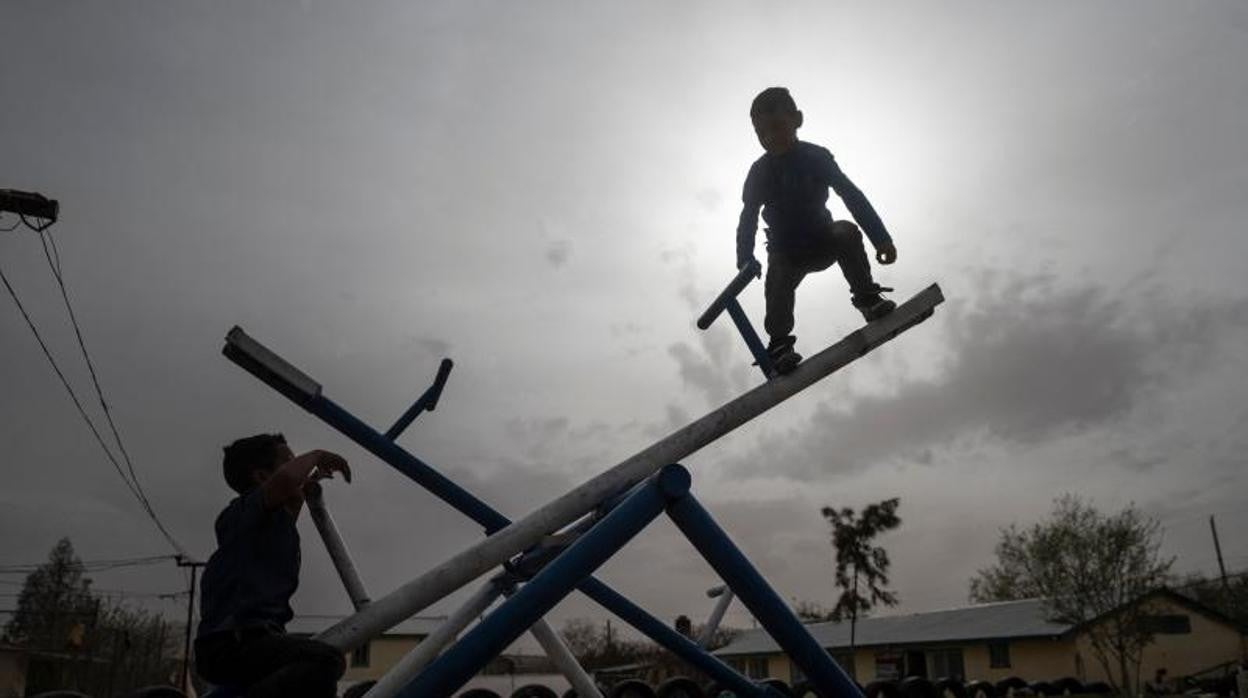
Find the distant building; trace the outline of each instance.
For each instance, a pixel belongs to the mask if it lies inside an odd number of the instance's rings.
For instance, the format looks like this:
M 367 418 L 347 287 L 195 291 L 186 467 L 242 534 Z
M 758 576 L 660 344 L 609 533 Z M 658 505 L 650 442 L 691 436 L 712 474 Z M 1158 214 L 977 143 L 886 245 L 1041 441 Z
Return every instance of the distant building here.
M 826 622 L 807 625 L 813 636 L 860 685 L 878 679 L 894 679 L 914 675 L 932 678 L 951 677 L 997 681 L 1014 675 L 1028 681 L 1051 681 L 1070 676 L 1085 682 L 1108 680 L 1089 644 L 1086 625 L 1075 626 L 1046 620 L 1041 599 L 974 605 L 955 609 L 862 619 L 857 622 L 855 652 L 850 657 L 849 622 Z M 1161 590 L 1136 601 L 1147 601 L 1158 610 L 1150 617 L 1156 638 L 1144 651 L 1141 676 L 1147 677 L 1163 666 L 1172 678 L 1204 673 L 1239 661 L 1245 629 L 1223 615 L 1173 591 Z M 805 678 L 763 629 L 746 631 L 714 653 L 751 678 L 777 678 L 795 685 Z

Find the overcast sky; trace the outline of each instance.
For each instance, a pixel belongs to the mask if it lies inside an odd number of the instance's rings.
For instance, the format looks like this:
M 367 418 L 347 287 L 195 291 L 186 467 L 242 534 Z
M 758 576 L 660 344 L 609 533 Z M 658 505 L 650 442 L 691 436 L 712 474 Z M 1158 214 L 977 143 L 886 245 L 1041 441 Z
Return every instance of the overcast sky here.
M 1216 514 L 1229 567 L 1248 567 L 1245 455 L 1248 444 L 1248 137 L 1248 6 L 1240 2 L 652 3 L 492 2 L 40 3 L 0 2 L 0 187 L 39 191 L 62 202 L 55 234 L 78 319 L 146 492 L 176 538 L 198 557 L 213 551 L 212 521 L 231 495 L 220 477 L 220 447 L 240 435 L 280 429 L 297 449 L 338 449 L 354 464 L 355 483 L 330 485 L 327 498 L 375 597 L 480 539 L 477 527 L 219 356 L 224 333 L 237 323 L 322 382 L 329 396 L 383 430 L 427 386 L 443 356 L 456 363 L 440 405 L 403 435 L 403 445 L 511 517 L 519 517 L 759 382 L 742 341 L 724 320 L 704 334 L 692 322 L 733 273 L 735 227 L 743 175 L 760 152 L 747 116 L 751 97 L 767 85 L 788 85 L 807 118 L 800 137 L 828 147 L 877 208 L 896 240 L 900 261 L 877 275 L 901 300 L 937 281 L 949 299 L 932 320 L 686 460 L 697 494 L 785 598 L 833 603 L 832 552 L 819 510 L 901 497 L 902 528 L 884 538 L 904 612 L 964 605 L 970 576 L 989 563 L 1000 528 L 1043 518 L 1055 497 L 1076 492 L 1107 511 L 1134 504 L 1161 521 L 1179 572 L 1217 570 L 1207 517 Z M 40 561 L 62 535 L 88 560 L 169 551 L 91 438 L 11 300 L 0 298 L 0 564 Z M 706 617 L 714 575 L 667 521 L 658 521 L 600 573 L 659 617 Z M 0 264 L 81 395 L 91 387 L 36 234 L 0 232 Z M 810 355 L 860 325 L 839 272 L 812 275 L 798 291 L 798 348 Z M 298 613 L 344 613 L 350 608 L 308 520 Z M 98 587 L 162 593 L 186 584 L 170 565 L 97 575 Z M 576 596 L 557 608 L 552 620 L 607 614 Z M 761 283 L 744 292 L 746 309 L 761 328 Z M 449 612 L 458 595 L 425 612 Z M 739 606 L 728 621 L 749 625 Z

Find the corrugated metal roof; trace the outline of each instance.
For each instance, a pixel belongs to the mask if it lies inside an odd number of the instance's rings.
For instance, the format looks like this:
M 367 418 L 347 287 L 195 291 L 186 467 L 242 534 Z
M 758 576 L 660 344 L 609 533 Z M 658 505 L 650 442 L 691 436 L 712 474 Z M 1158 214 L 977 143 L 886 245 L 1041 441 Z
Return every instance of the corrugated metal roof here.
M 298 634 L 316 634 L 345 619 L 348 616 L 332 615 L 298 615 L 286 627 L 287 633 Z M 403 621 L 383 634 L 388 636 L 399 635 L 416 635 L 427 636 L 437 627 L 446 620 L 446 616 L 416 616 Z
M 901 615 L 865 618 L 857 622 L 856 645 L 865 646 L 1034 637 L 1051 637 L 1060 635 L 1071 629 L 1070 625 L 1048 621 L 1044 617 L 1042 599 L 983 604 L 951 609 Z M 745 631 L 726 646 L 713 653 L 717 655 L 762 654 L 780 652 L 778 645 L 763 629 Z M 813 637 L 825 648 L 849 648 L 850 627 L 848 622 L 825 622 L 806 625 Z

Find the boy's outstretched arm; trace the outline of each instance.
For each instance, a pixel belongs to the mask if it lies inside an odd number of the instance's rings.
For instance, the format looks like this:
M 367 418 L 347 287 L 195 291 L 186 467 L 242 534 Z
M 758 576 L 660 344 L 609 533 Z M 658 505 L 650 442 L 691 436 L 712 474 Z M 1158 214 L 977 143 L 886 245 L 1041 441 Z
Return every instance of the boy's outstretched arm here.
M 279 466 L 261 485 L 262 496 L 265 508 L 271 511 L 285 506 L 293 515 L 297 516 L 303 503 L 303 486 L 311 480 L 331 477 L 334 472 L 342 473 L 344 480 L 349 483 L 351 479 L 350 469 L 346 461 L 339 455 L 318 449 L 302 454 Z
M 759 213 L 762 205 L 761 199 L 756 192 L 757 189 L 755 167 L 751 167 L 743 189 L 743 207 L 739 219 L 736 236 L 736 266 L 739 271 L 751 262 L 755 261 L 754 252 L 755 239 L 757 231 Z
M 844 202 L 851 215 L 871 241 L 877 252 L 876 257 L 879 262 L 886 265 L 895 262 L 897 255 L 896 249 L 891 237 L 878 214 L 860 189 L 846 176 L 833 159 L 830 162 L 829 185 Z

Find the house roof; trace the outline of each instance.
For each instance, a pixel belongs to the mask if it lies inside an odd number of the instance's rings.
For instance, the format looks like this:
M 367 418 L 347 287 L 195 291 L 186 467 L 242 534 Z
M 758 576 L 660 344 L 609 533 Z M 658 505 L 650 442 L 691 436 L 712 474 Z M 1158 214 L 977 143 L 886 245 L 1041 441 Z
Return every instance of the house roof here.
M 384 636 L 393 636 L 412 635 L 427 636 L 446 620 L 446 616 L 415 616 L 403 621 L 385 632 Z M 316 634 L 345 619 L 348 616 L 336 615 L 300 615 L 293 618 L 286 628 L 287 632 L 294 634 Z
M 859 619 L 856 630 L 856 645 L 863 646 L 1001 639 L 1012 639 L 1061 636 L 1073 628 L 1070 624 L 1052 622 L 1045 619 L 1042 599 L 981 604 L 945 610 Z M 715 651 L 716 655 L 762 654 L 780 652 L 779 646 L 762 628 L 742 633 L 726 646 Z M 850 646 L 850 624 L 846 622 L 809 623 L 806 627 L 821 646 L 831 649 Z

